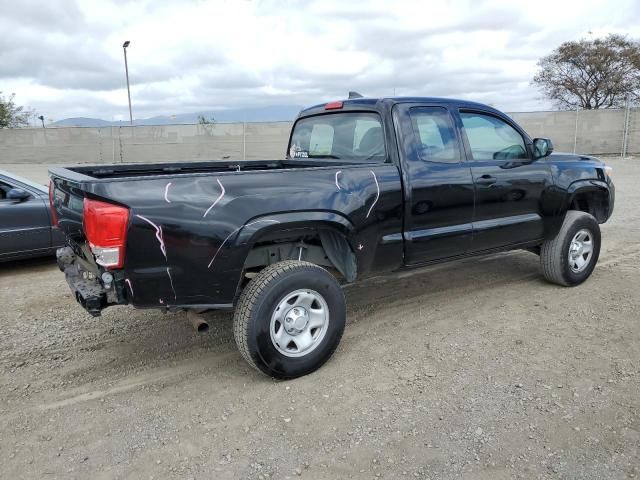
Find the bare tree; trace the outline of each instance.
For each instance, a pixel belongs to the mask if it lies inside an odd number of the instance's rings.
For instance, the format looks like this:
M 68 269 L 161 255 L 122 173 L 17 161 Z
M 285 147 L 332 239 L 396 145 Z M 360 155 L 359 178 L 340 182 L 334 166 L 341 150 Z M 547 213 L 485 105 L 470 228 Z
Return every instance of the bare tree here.
M 29 116 L 33 114 L 33 112 L 29 110 L 25 111 L 23 106 L 17 106 L 14 101 L 15 94 L 11 94 L 8 98 L 5 98 L 0 90 L 0 128 L 14 128 L 29 125 Z
M 542 58 L 538 61 L 539 70 L 533 79 L 533 84 L 538 86 L 547 97 L 555 102 L 559 108 L 570 109 L 580 107 L 586 109 L 612 108 L 624 106 L 626 99 L 636 103 L 640 98 L 640 42 L 631 40 L 622 35 L 612 34 L 603 39 L 583 40 L 563 43 L 549 55 Z
M 210 119 L 206 119 L 203 114 L 199 114 L 197 117 L 198 123 L 199 124 L 204 125 L 213 124 L 215 123 L 215 119 L 212 115 Z

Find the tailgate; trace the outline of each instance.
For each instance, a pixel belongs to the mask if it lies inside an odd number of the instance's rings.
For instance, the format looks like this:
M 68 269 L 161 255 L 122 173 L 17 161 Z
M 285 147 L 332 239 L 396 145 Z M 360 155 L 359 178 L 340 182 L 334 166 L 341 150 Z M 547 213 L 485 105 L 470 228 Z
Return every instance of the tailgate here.
M 83 205 L 85 194 L 79 183 L 73 182 L 59 176 L 51 171 L 50 176 L 51 180 L 50 187 L 50 199 L 52 211 L 57 219 L 59 228 L 68 238 L 77 242 L 83 242 L 85 238 L 83 230 Z
M 73 247 L 77 254 L 108 269 L 123 269 L 125 247 L 129 221 L 129 208 L 102 195 L 94 193 L 100 180 L 63 168 L 50 170 L 50 198 L 52 213 L 61 231 L 65 234 L 68 244 Z M 79 248 L 88 244 L 90 252 Z
M 125 274 L 123 269 L 125 233 L 128 221 L 128 208 L 97 200 L 90 190 L 93 185 L 91 177 L 84 177 L 88 180 L 74 178 L 78 173 L 62 168 L 50 170 L 50 187 L 49 194 L 52 212 L 60 229 L 65 235 L 68 246 L 58 249 L 57 254 L 58 266 L 65 274 L 66 279 L 77 301 L 90 313 L 95 316 L 109 305 L 127 303 L 128 299 L 125 289 Z M 114 221 L 119 223 L 121 236 L 120 240 L 111 237 Z M 114 215 L 113 210 L 122 215 Z

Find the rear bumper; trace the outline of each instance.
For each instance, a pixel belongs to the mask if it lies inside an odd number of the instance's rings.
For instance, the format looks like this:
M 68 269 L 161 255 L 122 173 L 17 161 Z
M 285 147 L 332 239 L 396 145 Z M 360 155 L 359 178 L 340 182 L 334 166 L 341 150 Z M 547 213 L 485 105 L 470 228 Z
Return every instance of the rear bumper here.
M 99 271 L 92 271 L 84 266 L 71 247 L 65 247 L 57 250 L 56 254 L 58 266 L 65 274 L 65 278 L 77 302 L 89 313 L 94 317 L 100 316 L 103 309 L 113 304 L 126 303 L 123 293 L 118 287 L 118 283 L 114 275 L 108 274 L 112 281 L 106 284 L 102 279 L 98 277 Z

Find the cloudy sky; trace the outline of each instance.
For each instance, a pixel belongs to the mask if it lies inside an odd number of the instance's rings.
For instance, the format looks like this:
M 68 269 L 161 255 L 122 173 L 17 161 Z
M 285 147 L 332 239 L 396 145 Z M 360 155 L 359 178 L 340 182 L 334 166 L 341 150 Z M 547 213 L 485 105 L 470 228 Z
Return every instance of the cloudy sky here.
M 309 1 L 241 0 L 145 1 L 103 0 L 0 0 L 0 92 L 16 94 L 16 100 L 55 120 L 77 116 L 117 119 L 128 118 L 122 47 L 123 40 L 132 41 L 128 51 L 134 118 L 209 110 L 274 105 L 303 105 L 343 97 L 349 89 L 371 96 L 414 95 L 450 96 L 486 102 L 508 111 L 539 110 L 551 107 L 530 84 L 538 59 L 564 41 L 616 32 L 640 38 L 640 2 L 636 0 L 542 0 L 518 2 L 512 0 L 368 1 L 329 0 Z

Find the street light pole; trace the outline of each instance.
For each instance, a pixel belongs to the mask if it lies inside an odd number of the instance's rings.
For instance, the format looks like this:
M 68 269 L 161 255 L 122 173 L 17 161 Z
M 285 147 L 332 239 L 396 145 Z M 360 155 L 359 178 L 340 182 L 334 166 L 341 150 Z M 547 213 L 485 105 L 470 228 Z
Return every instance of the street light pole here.
M 125 70 L 127 86 L 128 100 L 130 119 L 130 125 L 133 126 L 131 101 L 130 88 L 128 70 L 127 56 L 127 52 L 126 50 L 130 43 L 130 41 L 125 41 L 123 44 L 124 58 L 125 66 Z

